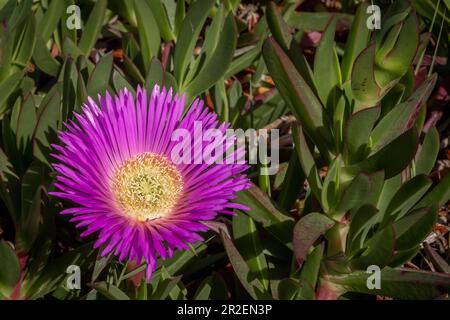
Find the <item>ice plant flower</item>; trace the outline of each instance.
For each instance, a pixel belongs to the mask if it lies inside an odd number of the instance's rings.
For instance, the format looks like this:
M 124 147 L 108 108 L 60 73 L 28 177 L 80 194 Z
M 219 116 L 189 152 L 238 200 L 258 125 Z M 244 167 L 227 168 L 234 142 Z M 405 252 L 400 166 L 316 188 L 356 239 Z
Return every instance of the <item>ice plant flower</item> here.
M 80 235 L 84 237 L 96 233 L 97 239 L 94 246 L 100 248 L 103 256 L 113 252 L 122 262 L 126 259 L 147 263 L 147 278 L 150 279 L 158 257 L 164 259 L 172 256 L 175 249 L 189 249 L 188 244 L 203 240 L 199 233 L 209 229 L 203 222 L 215 219 L 218 214 L 234 214 L 233 209 L 247 209 L 242 205 L 231 202 L 237 192 L 248 187 L 249 183 L 244 173 L 247 168 L 246 163 L 180 163 L 172 161 L 172 151 L 177 144 L 171 136 L 175 130 L 182 129 L 193 134 L 194 123 L 200 123 L 203 130 L 216 129 L 224 134 L 229 125 L 225 123 L 219 124 L 217 116 L 206 108 L 201 100 L 196 99 L 185 114 L 185 97 L 155 86 L 149 98 L 145 89 L 138 87 L 136 97 L 125 89 L 112 98 L 108 93 L 100 97 L 98 106 L 91 97 L 83 107 L 81 114 L 74 114 L 76 120 L 65 123 L 65 129 L 59 133 L 61 144 L 53 146 L 56 151 L 53 155 L 58 161 L 53 166 L 57 174 L 53 195 L 73 202 L 73 207 L 65 209 L 60 213 L 72 216 L 71 221 L 76 222 L 76 226 L 85 229 Z M 191 143 L 190 150 L 195 158 L 209 144 L 204 142 L 199 146 Z M 237 148 L 231 156 L 241 157 L 244 150 Z

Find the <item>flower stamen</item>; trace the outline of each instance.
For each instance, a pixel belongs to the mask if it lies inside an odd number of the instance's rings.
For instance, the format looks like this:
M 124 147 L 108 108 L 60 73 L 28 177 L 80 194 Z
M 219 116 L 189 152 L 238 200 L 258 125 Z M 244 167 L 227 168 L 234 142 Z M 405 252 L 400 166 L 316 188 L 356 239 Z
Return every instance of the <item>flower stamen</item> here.
M 183 187 L 183 182 L 181 174 L 175 166 L 165 156 L 151 153 L 145 152 L 126 160 L 116 172 L 113 182 L 113 188 L 114 194 L 118 203 L 121 208 L 127 215 L 140 221 L 145 221 L 160 218 L 168 215 L 176 204 L 181 194 Z

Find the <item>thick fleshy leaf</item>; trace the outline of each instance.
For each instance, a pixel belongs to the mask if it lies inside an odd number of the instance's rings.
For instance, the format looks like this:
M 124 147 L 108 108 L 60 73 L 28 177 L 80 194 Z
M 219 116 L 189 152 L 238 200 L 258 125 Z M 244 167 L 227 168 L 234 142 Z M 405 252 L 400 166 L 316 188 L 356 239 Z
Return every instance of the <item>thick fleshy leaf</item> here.
M 41 208 L 41 201 L 42 187 L 47 184 L 46 179 L 48 174 L 44 167 L 38 162 L 33 162 L 25 174 L 22 179 L 21 194 L 21 210 L 20 223 L 16 234 L 17 245 L 23 251 L 28 252 L 38 236 L 39 228 L 42 223 Z
M 43 163 L 49 163 L 49 155 L 50 151 L 49 147 L 53 139 L 56 138 L 56 134 L 61 114 L 60 103 L 61 105 L 61 97 L 59 85 L 55 85 L 42 101 L 38 109 L 36 128 L 33 133 L 33 155 Z
M 357 210 L 353 211 L 350 217 L 350 225 L 346 241 L 346 250 L 345 252 L 347 256 L 351 256 L 359 250 L 363 245 L 369 232 L 370 228 L 372 228 L 376 221 L 375 219 L 378 211 L 376 207 L 372 205 L 364 205 Z
M 355 111 L 373 106 L 382 98 L 382 92 L 375 79 L 375 69 L 374 65 L 375 53 L 375 44 L 371 44 L 358 55 L 353 65 L 351 76 L 351 88 L 353 96 L 359 103 L 355 107 Z
M 298 281 L 294 279 L 288 278 L 284 279 L 283 279 L 279 282 L 277 290 L 278 294 L 278 298 L 281 300 L 294 300 L 298 299 L 298 297 L 302 288 L 302 287 Z
M 268 38 L 264 44 L 263 55 L 268 69 L 281 95 L 293 113 L 301 122 L 305 131 L 311 138 L 322 152 L 323 155 L 327 155 L 328 151 L 326 145 L 330 140 L 329 133 L 325 126 L 327 122 L 324 118 L 326 117 L 322 105 L 311 89 L 297 70 L 292 62 L 286 54 L 273 38 Z
M 234 75 L 243 70 L 252 64 L 255 60 L 260 55 L 261 51 L 261 45 L 258 43 L 256 46 L 237 57 L 231 62 L 228 68 L 228 69 L 224 75 L 224 78 L 228 78 Z
M 288 27 L 282 16 L 278 10 L 277 5 L 272 1 L 267 4 L 266 15 L 267 23 L 272 35 L 281 47 L 286 51 L 288 51 L 292 39 L 292 35 L 289 32 Z
M 313 300 L 315 299 L 315 290 L 317 283 L 321 264 L 324 252 L 324 243 L 321 243 L 314 248 L 308 256 L 305 261 L 301 269 L 299 277 L 300 283 L 304 285 L 300 290 L 300 296 Z
M 383 187 L 384 179 L 384 171 L 379 171 L 372 174 L 360 173 L 351 181 L 348 187 L 344 191 L 337 210 L 339 212 L 345 212 L 351 209 L 355 210 L 361 206 L 367 204 L 375 205 L 379 197 Z
M 12 247 L 4 240 L 0 238 L 0 292 L 2 295 L 9 296 L 14 286 L 19 279 L 20 275 L 20 270 L 19 261 Z
M 0 83 L 0 92 L 2 93 L 0 97 L 0 118 L 4 113 L 8 112 L 8 108 L 7 101 L 10 95 L 14 92 L 21 81 L 24 75 L 24 71 L 18 71 Z
M 313 193 L 317 199 L 321 199 L 322 187 L 322 182 L 318 172 L 318 170 L 308 145 L 301 126 L 299 125 L 294 125 L 292 128 L 293 133 L 292 133 L 295 145 L 296 152 L 304 173 L 311 189 Z
M 221 276 L 217 273 L 213 273 L 213 275 L 205 278 L 199 286 L 193 298 L 195 300 L 226 300 L 228 297 L 227 287 L 225 282 Z
M 370 265 L 376 265 L 380 267 L 380 268 L 385 266 L 389 263 L 393 256 L 396 243 L 395 242 L 395 235 L 393 225 L 389 225 L 383 229 L 379 231 L 371 238 L 365 243 L 366 248 L 363 252 L 360 257 L 352 260 L 352 265 L 359 269 L 366 269 Z
M 397 1 L 391 6 L 390 11 L 394 11 L 392 16 L 389 17 L 389 13 L 387 14 L 388 18 L 384 22 L 385 24 L 379 37 L 376 37 L 377 45 L 378 50 L 375 59 L 377 67 L 376 76 L 378 83 L 383 87 L 406 74 L 416 54 L 419 42 L 419 21 L 414 11 L 408 14 L 408 9 L 404 7 L 407 2 Z M 390 18 L 394 21 L 404 13 L 406 16 L 403 21 L 399 21 L 390 28 Z
M 321 198 L 321 204 L 323 209 L 325 213 L 330 215 L 334 210 L 337 205 L 340 194 L 339 186 L 340 184 L 341 171 L 343 166 L 343 163 L 341 155 L 337 156 L 330 165 L 326 176 L 324 180 L 322 189 Z
M 180 33 L 184 36 L 179 37 L 174 55 L 174 74 L 178 84 L 182 85 L 187 71 L 187 67 L 191 58 L 199 34 L 207 17 L 215 2 L 214 0 L 205 0 L 203 1 L 196 1 L 191 5 L 187 14 L 180 28 Z
M 319 237 L 321 236 L 335 224 L 335 222 L 323 214 L 314 212 L 305 216 L 298 221 L 294 228 L 293 241 L 294 251 L 297 263 L 301 267 L 308 253 L 310 248 Z
M 290 210 L 293 205 L 298 197 L 303 187 L 305 179 L 305 176 L 302 169 L 296 152 L 293 152 L 290 159 L 287 170 L 280 188 L 281 189 L 278 196 L 277 201 L 280 206 L 281 207 L 286 210 Z
M 423 142 L 420 146 L 415 158 L 415 170 L 416 174 L 429 174 L 434 167 L 436 162 L 440 147 L 439 133 L 435 127 L 433 127 L 426 133 Z
M 114 285 L 103 281 L 102 282 L 98 282 L 91 285 L 92 287 L 104 296 L 110 300 L 130 300 L 129 296 L 120 289 Z
M 109 53 L 101 58 L 97 64 L 90 77 L 88 82 L 87 89 L 88 95 L 92 97 L 97 97 L 98 94 L 104 95 L 108 87 L 109 81 L 110 80 L 113 61 L 113 57 L 111 53 Z
M 134 0 L 134 6 L 136 14 L 139 31 L 139 37 L 142 55 L 144 62 L 145 68 L 148 70 L 151 61 L 153 57 L 157 57 L 159 50 L 161 40 L 160 37 L 160 33 L 156 19 L 154 15 L 157 12 L 153 12 L 149 5 L 146 1 L 138 0 Z
M 177 284 L 180 282 L 182 275 L 173 277 L 166 271 L 164 267 L 163 266 L 160 276 L 159 280 L 154 291 L 150 296 L 149 299 L 152 300 L 163 300 L 167 298 L 171 293 L 177 289 Z
M 318 95 L 323 105 L 332 110 L 337 101 L 336 90 L 341 87 L 342 82 L 338 56 L 336 50 L 336 45 L 334 41 L 335 32 L 337 20 L 333 16 L 330 20 L 322 36 L 314 57 L 314 79 L 317 86 Z
M 354 62 L 356 58 L 360 53 L 367 45 L 370 35 L 370 29 L 366 27 L 367 19 L 367 15 L 366 11 L 369 4 L 365 2 L 359 5 L 348 36 L 344 51 L 341 68 L 342 72 L 342 78 L 344 82 L 350 79 L 351 74 Z
M 82 34 L 78 47 L 84 55 L 89 56 L 91 50 L 94 46 L 100 33 L 102 27 L 107 5 L 107 0 L 99 0 L 95 4 L 83 29 L 84 31 Z
M 229 258 L 237 277 L 240 281 L 243 286 L 253 299 L 269 299 L 270 297 L 265 290 L 263 285 L 258 278 L 251 277 L 251 271 L 249 267 L 237 249 L 232 241 L 225 233 L 221 231 L 221 239 Z
M 23 34 L 16 46 L 15 50 L 16 54 L 12 57 L 14 62 L 13 66 L 26 66 L 31 58 L 32 57 L 36 41 L 37 28 L 36 27 L 36 20 L 34 15 L 30 15 L 27 19 L 27 22 L 24 28 Z M 13 68 L 13 70 L 17 70 L 17 68 Z
M 370 173 L 381 170 L 385 170 L 386 179 L 394 176 L 401 172 L 411 161 L 416 153 L 418 141 L 417 131 L 415 127 L 413 127 L 398 137 L 389 144 L 384 147 L 377 152 L 366 159 L 352 166 L 348 167 L 349 171 L 366 172 Z M 396 159 L 395 163 L 392 159 Z
M 311 12 L 301 11 L 299 12 L 295 10 L 295 6 L 292 6 L 286 14 L 286 21 L 289 26 L 308 31 L 324 31 L 329 21 L 332 16 L 336 16 L 337 19 L 344 24 L 350 26 L 353 20 L 353 15 L 347 14 L 346 13 L 330 12 L 322 11 L 324 12 Z
M 28 154 L 31 149 L 31 144 L 32 136 L 36 122 L 36 110 L 35 101 L 33 95 L 29 95 L 21 104 L 16 105 L 13 109 L 11 116 L 11 128 L 16 138 L 16 146 L 19 153 L 23 158 L 28 158 Z
M 387 224 L 387 221 L 397 220 L 403 217 L 428 190 L 432 183 L 431 179 L 430 179 L 425 175 L 418 175 L 402 185 L 401 187 L 395 194 L 391 201 L 390 201 L 385 213 L 384 220 Z
M 374 129 L 371 135 L 372 141 L 372 153 L 376 152 L 398 137 L 413 126 L 419 113 L 420 109 L 428 98 L 436 82 L 436 75 L 435 75 L 424 81 L 418 89 L 404 102 L 395 107 L 385 116 L 379 122 Z
M 12 221 L 17 222 L 18 216 L 18 210 L 15 205 L 16 200 L 13 193 L 11 194 L 10 190 L 14 190 L 12 185 L 17 185 L 19 181 L 19 178 L 14 171 L 12 166 L 3 150 L 0 147 L 0 196 L 4 203 L 11 217 Z
M 169 42 L 175 39 L 175 37 L 172 31 L 165 7 L 162 1 L 156 0 L 148 0 L 148 5 L 150 6 L 153 16 L 156 21 L 158 25 L 159 30 L 163 39 L 167 42 Z M 139 24 L 139 19 L 138 22 Z
M 221 34 L 226 31 L 223 30 L 224 24 L 225 19 L 227 15 L 226 14 L 225 5 L 221 4 L 219 7 L 205 33 L 205 37 L 201 52 L 205 54 L 205 62 L 209 60 L 214 52 L 221 38 Z
M 259 233 L 253 220 L 245 214 L 239 214 L 233 217 L 233 237 L 236 246 L 249 267 L 255 278 L 258 278 L 261 282 L 266 290 L 269 288 L 269 276 L 267 262 L 259 238 Z
M 103 257 L 99 254 L 95 263 L 93 272 L 92 273 L 91 282 L 95 282 L 98 277 L 102 272 L 108 265 L 111 261 L 112 255 L 112 251 L 111 253 Z
M 372 274 L 365 271 L 351 273 L 351 274 L 331 276 L 326 276 L 326 281 L 330 283 L 338 295 L 348 292 L 357 292 L 375 295 L 387 296 L 402 299 L 415 299 L 424 300 L 436 298 L 441 295 L 441 290 L 450 289 L 450 275 L 421 271 L 417 271 L 410 269 L 394 269 L 388 267 L 381 269 L 380 279 L 381 289 L 370 289 L 367 285 L 369 278 Z
M 222 33 L 219 41 L 214 51 L 207 61 L 204 67 L 200 71 L 198 76 L 191 82 L 187 86 L 185 90 L 190 97 L 195 97 L 215 84 L 223 75 L 227 71 L 228 67 L 231 62 L 236 47 L 237 31 L 233 15 L 229 14 L 224 21 Z
M 428 206 L 434 206 L 438 208 L 445 204 L 450 198 L 450 174 L 446 174 L 441 180 L 425 197 L 421 199 L 421 201 L 414 208 L 420 208 Z
M 40 22 L 38 28 L 40 35 L 44 41 L 47 41 L 54 32 L 57 27 L 58 23 L 66 9 L 66 1 L 52 0 Z
M 70 265 L 78 265 L 81 269 L 87 263 L 96 258 L 96 250 L 92 250 L 92 243 L 84 245 L 62 255 L 47 265 L 44 270 L 40 273 L 38 277 L 33 278 L 32 281 L 22 284 L 22 293 L 24 297 L 31 299 L 36 299 L 45 295 L 55 290 L 69 274 L 66 271 Z
M 79 74 L 74 62 L 71 57 L 67 57 L 63 67 L 62 78 L 62 106 L 61 111 L 62 115 L 62 119 L 65 120 L 70 116 L 75 109 L 77 105 L 77 83 L 79 80 Z M 83 80 L 81 76 L 81 82 Z
M 39 69 L 52 76 L 56 77 L 60 68 L 60 63 L 56 59 L 51 56 L 50 52 L 47 48 L 45 42 L 40 35 L 37 35 L 35 48 L 33 54 L 33 60 L 36 65 Z M 59 3 L 63 3 L 63 1 L 52 1 Z
M 112 79 L 113 84 L 116 91 L 117 92 L 120 90 L 125 88 L 134 95 L 136 94 L 135 88 L 132 85 L 121 73 L 115 70 L 113 70 Z
M 369 142 L 371 132 L 380 114 L 381 108 L 379 107 L 374 107 L 372 108 L 368 108 L 357 112 L 351 115 L 346 125 L 344 132 L 344 149 L 345 161 L 350 164 L 363 160 L 364 156 L 366 156 L 369 151 L 367 146 Z
M 401 250 L 405 250 L 416 246 L 422 242 L 425 237 L 429 234 L 437 218 L 435 208 L 431 208 L 427 207 L 427 208 L 416 209 L 407 214 L 406 216 L 394 223 L 396 240 L 396 249 Z
M 251 188 L 242 191 L 238 193 L 238 202 L 249 207 L 248 215 L 257 222 L 261 224 L 269 232 L 283 244 L 289 247 L 291 246 L 291 236 L 285 230 L 293 227 L 293 219 L 278 210 L 270 198 L 256 186 L 252 186 Z

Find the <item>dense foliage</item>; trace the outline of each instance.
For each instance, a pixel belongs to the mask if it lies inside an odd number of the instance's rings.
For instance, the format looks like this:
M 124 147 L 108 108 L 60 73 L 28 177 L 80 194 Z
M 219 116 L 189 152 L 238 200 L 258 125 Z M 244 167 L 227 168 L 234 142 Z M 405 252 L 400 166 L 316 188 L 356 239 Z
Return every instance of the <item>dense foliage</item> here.
M 428 238 L 435 233 L 448 234 L 450 175 L 437 164 L 448 146 L 440 142 L 448 139 L 449 67 L 449 0 L 381 2 L 381 29 L 370 30 L 367 23 L 369 2 L 351 1 L 292 1 L 251 3 L 228 0 L 167 1 L 147 0 L 124 1 L 14 0 L 0 2 L 0 116 L 1 120 L 0 179 L 0 298 L 5 299 L 272 299 L 315 299 L 360 298 L 367 295 L 405 299 L 449 298 L 450 278 L 448 239 L 438 250 Z M 111 254 L 102 258 L 93 246 L 95 235 L 83 239 L 68 218 L 57 213 L 72 205 L 48 194 L 55 190 L 52 145 L 58 143 L 57 132 L 64 129 L 63 123 L 74 118 L 88 98 L 126 88 L 135 95 L 138 84 L 151 91 L 155 84 L 186 93 L 188 105 L 199 95 L 220 118 L 236 129 L 280 129 L 280 168 L 276 176 L 262 175 L 265 164 L 252 165 L 247 173 L 254 183 L 250 189 L 240 192 L 235 202 L 251 207 L 249 211 L 235 210 L 237 215 L 206 223 L 211 230 L 188 251 L 176 251 L 172 259 L 159 260 L 151 281 L 147 282 L 144 263 L 121 263 Z M 71 264 L 81 269 L 81 288 L 73 290 L 67 287 Z M 380 267 L 380 287 L 369 289 L 370 266 Z M 80 8 L 80 29 L 71 29 L 69 20 L 79 16 L 68 7 L 75 4 Z M 421 270 L 413 262 L 423 258 L 431 267 Z

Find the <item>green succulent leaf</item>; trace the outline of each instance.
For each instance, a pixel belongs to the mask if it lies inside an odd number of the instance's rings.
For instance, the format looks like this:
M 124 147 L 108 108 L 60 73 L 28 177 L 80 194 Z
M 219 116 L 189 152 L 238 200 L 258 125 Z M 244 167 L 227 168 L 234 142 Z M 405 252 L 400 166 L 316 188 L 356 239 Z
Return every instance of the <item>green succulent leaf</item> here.
M 436 74 L 434 76 L 424 81 L 418 89 L 404 102 L 395 107 L 385 116 L 379 122 L 374 129 L 371 135 L 372 141 L 372 153 L 376 152 L 398 137 L 413 126 L 414 124 L 420 109 L 429 96 L 436 82 Z
M 47 41 L 55 31 L 57 27 L 59 21 L 65 12 L 66 6 L 66 1 L 52 0 L 49 5 L 42 18 L 38 26 L 38 29 L 42 40 Z
M 299 282 L 304 285 L 300 290 L 300 296 L 304 297 L 311 300 L 315 300 L 315 289 L 319 276 L 321 263 L 323 258 L 324 252 L 324 243 L 321 243 L 314 248 L 309 254 L 306 259 L 301 269 L 299 276 Z
M 113 56 L 109 53 L 101 58 L 94 69 L 89 79 L 87 86 L 87 90 L 88 96 L 93 97 L 97 97 L 98 94 L 104 95 L 108 88 L 109 80 L 110 80 L 113 63 Z
M 56 84 L 49 93 L 45 97 L 38 108 L 37 115 L 37 120 L 35 129 L 33 133 L 33 153 L 35 157 L 43 163 L 49 164 L 50 143 L 56 136 L 57 129 L 60 122 L 61 112 L 61 101 L 60 86 Z
M 366 172 L 370 173 L 384 169 L 386 178 L 390 178 L 401 172 L 411 161 L 415 155 L 417 149 L 418 141 L 417 129 L 413 127 L 402 134 L 390 143 L 366 159 L 354 165 L 348 167 L 348 171 L 353 171 Z M 395 163 L 392 159 L 396 159 Z
M 329 168 L 326 176 L 324 180 L 322 189 L 321 198 L 321 204 L 326 214 L 331 214 L 337 206 L 340 195 L 340 191 L 339 187 L 341 178 L 341 172 L 343 165 L 342 157 L 340 155 L 334 159 Z
M 92 287 L 104 296 L 110 300 L 130 300 L 129 296 L 116 286 L 103 281 L 102 282 L 98 282 L 91 285 Z
M 321 236 L 335 224 L 335 222 L 323 214 L 314 212 L 305 216 L 299 220 L 296 224 L 294 228 L 293 241 L 295 257 L 297 262 L 300 267 L 303 263 L 308 253 L 310 248 L 319 237 Z
M 19 261 L 12 247 L 4 240 L 0 238 L 0 293 L 5 296 L 9 296 L 14 286 L 18 281 L 20 277 L 20 268 Z
M 422 174 L 429 174 L 434 167 L 440 148 L 440 144 L 439 133 L 435 127 L 433 127 L 426 133 L 423 142 L 419 148 L 418 152 L 415 158 L 415 172 L 417 175 Z
M 358 8 L 350 30 L 348 38 L 345 46 L 344 53 L 341 66 L 343 82 L 349 80 L 352 72 L 353 64 L 356 58 L 367 45 L 370 35 L 370 29 L 366 27 L 367 17 L 367 8 L 369 4 L 366 2 L 360 4 Z
M 214 51 L 207 61 L 197 77 L 188 84 L 185 90 L 190 97 L 194 97 L 205 91 L 215 84 L 223 75 L 226 72 L 233 57 L 234 51 L 236 47 L 236 35 L 237 31 L 233 15 L 229 14 L 225 19 L 223 26 L 223 32 L 217 45 Z
M 24 75 L 24 71 L 18 71 L 10 76 L 6 79 L 1 82 L 0 83 L 0 92 L 2 93 L 0 99 L 0 117 L 2 117 L 5 113 L 9 111 L 8 109 L 9 109 L 7 102 L 8 99 L 11 95 L 16 89 L 21 81 Z
M 242 213 L 233 217 L 233 236 L 235 244 L 254 276 L 260 280 L 266 291 L 269 287 L 269 275 L 267 263 L 259 238 L 259 234 L 253 219 Z
M 102 28 L 107 6 L 107 0 L 99 0 L 95 4 L 83 29 L 84 31 L 80 39 L 79 44 L 79 49 L 85 56 L 89 56 L 90 53 L 96 42 Z M 75 58 L 75 56 L 72 57 Z
M 441 180 L 430 192 L 425 195 L 415 207 L 416 208 L 420 208 L 430 206 L 435 206 L 438 208 L 445 204 L 450 198 L 450 174 L 446 174 Z
M 314 79 L 317 86 L 318 95 L 323 105 L 329 109 L 333 108 L 336 103 L 337 97 L 337 89 L 341 87 L 342 81 L 340 66 L 336 50 L 336 45 L 334 41 L 335 32 L 337 20 L 333 17 L 330 21 L 321 37 L 321 39 L 314 58 Z
M 60 67 L 60 63 L 56 59 L 52 57 L 49 51 L 46 46 L 45 42 L 41 36 L 37 35 L 35 48 L 33 54 L 33 60 L 37 67 L 41 70 L 49 75 L 56 77 L 59 71 Z M 53 2 L 61 3 L 64 1 L 54 1 Z
M 142 56 L 146 70 L 148 70 L 151 61 L 153 57 L 157 57 L 159 51 L 160 45 L 160 33 L 155 15 L 159 13 L 161 16 L 161 13 L 157 12 L 152 12 L 153 5 L 148 2 L 140 0 L 134 0 L 134 6 L 136 14 L 139 31 L 139 37 L 142 55 Z M 160 16 L 158 19 L 162 19 Z
M 293 219 L 281 212 L 267 195 L 262 190 L 255 186 L 250 187 L 252 188 L 239 192 L 237 202 L 238 202 L 247 206 L 251 209 L 246 213 L 254 220 L 259 223 L 277 239 L 286 246 L 291 247 L 291 238 L 289 234 L 285 232 L 285 229 L 293 226 Z
M 302 285 L 297 280 L 289 278 L 285 278 L 287 279 L 283 279 L 279 282 L 277 292 L 278 290 L 278 298 L 281 300 L 297 300 L 299 297 L 300 292 L 302 288 Z
M 325 118 L 326 115 L 320 102 L 303 78 L 298 72 L 291 60 L 273 38 L 268 38 L 264 44 L 263 53 L 264 59 L 278 90 L 293 113 L 301 122 L 307 135 L 312 139 L 322 152 L 323 155 L 328 155 L 326 144 L 331 141 L 328 130 L 325 127 L 327 122 Z
M 285 14 L 286 21 L 289 26 L 293 27 L 307 31 L 324 31 L 328 24 L 328 23 L 333 16 L 336 16 L 339 22 L 349 26 L 351 25 L 354 18 L 353 15 L 348 14 L 344 13 L 328 12 L 307 12 L 303 11 L 299 12 L 295 11 L 295 6 L 291 6 Z
M 371 265 L 376 265 L 380 267 L 384 267 L 389 263 L 392 258 L 396 244 L 395 239 L 395 234 L 394 229 L 392 225 L 388 225 L 366 241 L 365 245 L 365 249 L 360 256 L 352 260 L 352 264 L 355 268 L 360 269 L 364 269 Z
M 291 41 L 293 36 L 289 33 L 288 27 L 282 16 L 278 10 L 277 5 L 272 1 L 267 4 L 266 15 L 267 23 L 272 35 L 279 45 L 287 52 L 290 46 Z
M 376 48 L 374 43 L 373 43 L 359 53 L 353 65 L 351 76 L 351 88 L 353 96 L 357 101 L 358 103 L 355 107 L 355 111 L 356 111 L 374 106 L 382 97 L 382 91 L 375 79 L 375 65 L 374 67 L 375 52 Z
M 405 250 L 416 246 L 422 242 L 423 240 L 430 232 L 437 219 L 436 211 L 434 208 L 426 207 L 427 208 L 416 209 L 407 214 L 406 216 L 395 222 L 396 249 L 401 250 Z
M 40 274 L 29 282 L 23 283 L 21 294 L 25 297 L 31 299 L 36 299 L 45 295 L 55 290 L 63 281 L 69 275 L 66 271 L 70 265 L 76 265 L 82 268 L 92 261 L 96 256 L 96 251 L 91 249 L 93 244 L 89 243 L 66 253 L 49 263 Z
M 308 145 L 301 126 L 299 125 L 294 125 L 292 129 L 293 131 L 293 140 L 294 138 L 296 152 L 304 173 L 308 182 L 313 193 L 317 199 L 321 199 L 322 189 L 322 182 L 315 162 Z
M 350 216 L 350 224 L 346 240 L 346 255 L 350 257 L 363 247 L 363 245 L 370 230 L 374 225 L 376 221 L 376 216 L 379 210 L 374 206 L 369 204 L 362 206 L 358 209 L 352 212 Z
M 225 282 L 221 276 L 217 273 L 213 273 L 213 275 L 207 277 L 202 281 L 195 294 L 193 298 L 195 300 L 226 300 L 228 297 L 227 286 Z
M 405 7 L 405 1 L 398 1 L 391 6 L 389 10 L 393 12 L 391 16 L 388 12 L 382 31 L 376 38 L 377 44 L 377 53 L 375 59 L 377 67 L 376 76 L 378 83 L 383 87 L 406 74 L 416 54 L 419 43 L 419 23 L 415 12 L 408 14 L 410 7 Z M 393 24 L 392 29 L 389 25 Z
M 208 15 L 214 5 L 215 1 L 213 0 L 207 0 L 203 1 L 195 1 L 190 7 L 188 12 L 181 25 L 179 33 L 184 35 L 178 39 L 174 55 L 174 72 L 175 78 L 178 84 L 183 85 L 184 83 L 184 77 L 187 71 L 187 68 L 199 34 Z
M 165 6 L 162 1 L 156 0 L 148 0 L 148 4 L 151 9 L 153 16 L 156 21 L 162 37 L 164 41 L 169 42 L 175 39 L 175 35 L 173 34 L 172 30 Z
M 428 190 L 433 182 L 425 175 L 418 175 L 402 185 L 396 193 L 390 202 L 386 210 L 384 219 L 387 223 L 387 221 L 397 220 L 403 217 L 422 197 Z
M 236 275 L 240 281 L 243 286 L 253 299 L 260 299 L 264 298 L 267 299 L 270 297 L 265 290 L 263 285 L 258 278 L 251 277 L 251 271 L 248 265 L 243 258 L 239 252 L 230 238 L 222 230 L 220 233 L 223 244 L 227 253 Z
M 374 288 L 370 290 L 367 285 L 369 278 L 372 274 L 365 271 L 361 271 L 348 274 L 332 276 L 326 277 L 326 281 L 332 285 L 336 293 L 340 295 L 346 292 L 356 292 L 386 296 L 401 299 L 413 299 L 424 300 L 438 298 L 441 294 L 441 290 L 450 288 L 450 276 L 444 274 L 421 271 L 417 271 L 409 269 L 394 269 L 386 267 L 381 270 L 380 279 L 381 289 Z
M 361 110 L 351 115 L 346 125 L 344 132 L 344 152 L 346 163 L 351 164 L 363 160 L 364 156 L 366 156 L 369 151 L 368 145 L 370 141 L 370 135 L 375 124 L 379 116 L 381 111 L 380 107 L 374 107 Z
M 384 181 L 384 171 L 379 171 L 372 174 L 360 173 L 353 179 L 343 193 L 337 210 L 339 212 L 345 212 L 351 209 L 354 210 L 366 204 L 375 205 L 377 202 L 383 187 Z

